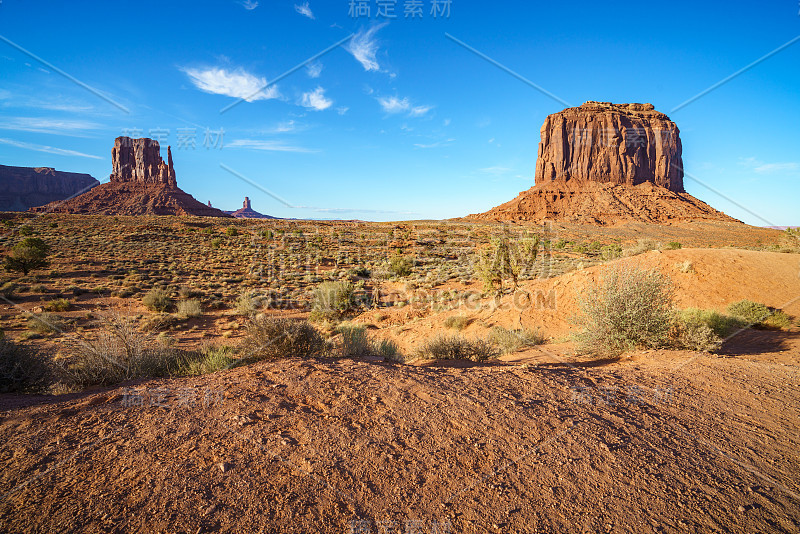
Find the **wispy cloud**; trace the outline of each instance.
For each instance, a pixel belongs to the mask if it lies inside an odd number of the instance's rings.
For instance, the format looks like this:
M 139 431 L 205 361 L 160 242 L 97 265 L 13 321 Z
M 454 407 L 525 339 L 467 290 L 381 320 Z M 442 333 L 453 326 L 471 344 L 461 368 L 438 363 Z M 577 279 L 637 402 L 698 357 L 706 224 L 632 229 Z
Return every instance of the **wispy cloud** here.
M 485 168 L 479 169 L 480 172 L 497 176 L 507 174 L 515 170 L 510 168 L 501 166 L 492 166 Z
M 321 87 L 317 87 L 314 91 L 303 93 L 300 104 L 307 108 L 319 111 L 329 108 L 333 103 L 333 101 L 325 97 L 325 90 Z
M 241 148 L 266 151 L 305 153 L 315 153 L 319 150 L 310 149 L 303 147 L 287 145 L 281 141 L 269 140 L 239 139 L 225 144 L 225 148 Z
M 301 4 L 295 4 L 295 10 L 302 15 L 308 18 L 313 20 L 315 18 L 312 11 L 309 6 L 309 2 L 305 2 Z
M 259 6 L 259 2 L 256 0 L 244 0 L 240 2 L 240 3 L 246 10 L 251 11 L 255 9 Z
M 418 143 L 414 143 L 414 147 L 421 149 L 425 149 L 436 148 L 450 145 L 450 144 L 456 140 L 453 138 L 448 138 L 450 139 L 443 140 L 428 144 Z
M 344 115 L 349 111 L 349 107 L 343 106 L 337 108 L 337 113 L 340 115 Z
M 387 24 L 385 23 L 372 26 L 369 30 L 362 30 L 352 37 L 346 48 L 363 67 L 367 71 L 380 71 L 380 66 L 376 57 L 379 45 L 374 35 Z
M 777 174 L 781 173 L 786 174 L 794 174 L 800 171 L 800 163 L 796 162 L 781 162 L 767 163 L 753 157 L 747 158 L 740 158 L 739 164 L 751 168 L 755 173 L 762 174 Z
M 8 117 L 10 118 L 0 119 L 0 129 L 4 130 L 19 131 L 63 135 L 67 135 L 79 137 L 85 136 L 84 132 L 88 130 L 97 130 L 104 127 L 99 124 L 82 120 L 61 119 L 34 117 Z
M 319 62 L 315 62 L 307 64 L 306 69 L 307 75 L 311 78 L 319 78 L 323 69 L 323 65 Z
M 414 106 L 408 98 L 403 98 L 401 99 L 396 96 L 392 96 L 388 97 L 378 97 L 377 100 L 385 112 L 391 114 L 406 113 L 411 117 L 419 117 L 428 113 L 432 109 L 432 106 Z
M 65 156 L 75 156 L 101 160 L 104 158 L 71 150 L 58 148 L 45 145 L 32 144 L 5 138 L 0 138 L 0 143 L 25 149 L 41 152 Z
M 221 68 L 211 67 L 207 68 L 182 68 L 195 86 L 202 91 L 213 94 L 218 94 L 243 99 L 249 102 L 260 100 L 279 98 L 281 96 L 277 86 L 273 85 L 262 89 L 268 83 L 266 79 L 249 73 L 242 69 L 229 70 Z

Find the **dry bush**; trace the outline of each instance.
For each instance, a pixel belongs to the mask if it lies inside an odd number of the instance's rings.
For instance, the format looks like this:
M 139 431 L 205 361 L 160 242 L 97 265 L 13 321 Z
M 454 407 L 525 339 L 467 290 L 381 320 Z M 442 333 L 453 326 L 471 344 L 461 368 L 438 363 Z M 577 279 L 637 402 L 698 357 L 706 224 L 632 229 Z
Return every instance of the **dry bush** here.
M 415 354 L 417 358 L 427 360 L 459 360 L 484 361 L 497 356 L 498 352 L 492 343 L 482 339 L 469 340 L 456 335 L 454 336 L 441 335 L 426 342 L 423 346 L 419 348 Z
M 198 317 L 202 316 L 202 308 L 199 300 L 195 299 L 191 299 L 187 300 L 182 300 L 177 303 L 177 316 L 188 318 L 193 317 Z
M 468 326 L 471 320 L 467 317 L 459 315 L 453 315 L 455 316 L 450 316 L 445 319 L 444 324 L 445 327 L 457 330 L 462 330 Z
M 523 328 L 510 330 L 497 326 L 492 329 L 489 338 L 490 342 L 498 346 L 503 354 L 512 353 L 523 348 L 538 345 L 545 343 L 546 339 L 538 330 L 532 330 Z
M 292 357 L 309 357 L 322 355 L 329 349 L 328 345 L 319 332 L 307 322 L 284 318 L 268 317 L 263 315 L 252 318 L 242 345 L 245 360 L 250 361 L 266 359 L 276 359 Z
M 153 337 L 138 330 L 133 319 L 117 313 L 110 313 L 101 315 L 98 321 L 100 328 L 96 339 L 82 341 L 77 345 L 76 355 L 66 368 L 73 382 L 83 387 L 94 385 L 109 385 L 133 378 L 171 376 L 180 374 L 186 355 Z
M 633 256 L 637 255 L 654 250 L 659 250 L 662 246 L 661 244 L 654 241 L 650 239 L 639 239 L 636 243 L 627 248 L 623 250 L 623 256 Z
M 228 347 L 206 347 L 198 353 L 188 356 L 180 369 L 180 374 L 183 375 L 195 376 L 207 374 L 233 367 L 240 361 L 235 355 L 233 350 Z
M 62 333 L 66 326 L 66 323 L 64 319 L 58 315 L 46 312 L 36 314 L 29 314 L 27 325 L 29 330 L 41 334 Z
M 576 296 L 582 313 L 576 320 L 583 330 L 575 336 L 580 351 L 614 355 L 639 347 L 659 347 L 667 344 L 673 323 L 673 291 L 668 279 L 656 271 L 618 266 L 609 270 L 599 284 Z

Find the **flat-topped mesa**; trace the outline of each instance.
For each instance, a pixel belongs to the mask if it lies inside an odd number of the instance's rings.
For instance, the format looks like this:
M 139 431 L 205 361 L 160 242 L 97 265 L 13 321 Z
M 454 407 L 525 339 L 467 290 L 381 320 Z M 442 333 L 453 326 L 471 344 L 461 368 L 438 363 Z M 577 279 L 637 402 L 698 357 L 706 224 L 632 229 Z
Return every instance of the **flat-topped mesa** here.
M 161 157 L 159 141 L 147 138 L 133 139 L 124 135 L 115 139 L 115 144 L 112 150 L 112 173 L 110 177 L 111 182 L 131 182 L 147 184 L 165 184 L 172 187 L 177 187 L 176 178 L 172 160 L 171 147 L 168 147 L 166 164 Z
M 542 127 L 534 181 L 538 185 L 550 182 L 596 182 L 635 185 L 650 182 L 675 192 L 684 192 L 682 156 L 682 148 L 677 125 L 663 113 L 656 111 L 652 104 L 618 104 L 590 101 L 578 107 L 569 108 L 548 116 Z

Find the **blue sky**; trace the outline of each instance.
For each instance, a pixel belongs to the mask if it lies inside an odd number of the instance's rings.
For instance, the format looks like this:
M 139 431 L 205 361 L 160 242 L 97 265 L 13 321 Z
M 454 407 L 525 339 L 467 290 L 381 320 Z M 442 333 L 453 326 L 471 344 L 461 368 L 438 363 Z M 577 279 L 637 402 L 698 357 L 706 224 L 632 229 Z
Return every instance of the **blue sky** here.
M 172 147 L 179 186 L 202 201 L 233 210 L 249 195 L 256 210 L 280 217 L 384 220 L 448 218 L 484 211 L 532 187 L 540 128 L 547 115 L 589 100 L 651 103 L 674 119 L 681 131 L 687 192 L 752 225 L 800 225 L 800 39 L 677 111 L 677 106 L 800 35 L 798 0 L 766 2 L 756 7 L 746 2 L 570 3 L 450 1 L 449 16 L 431 14 L 433 0 L 421 0 L 422 17 L 405 18 L 407 0 L 392 2 L 396 19 L 378 18 L 379 1 L 370 0 L 370 15 L 350 16 L 350 0 L 171 2 L 104 3 L 90 8 L 87 3 L 2 0 L 0 14 L 0 162 L 7 165 L 48 166 L 108 179 L 113 138 L 123 134 L 157 137 Z M 549 97 L 449 38 L 448 34 L 551 93 Z M 303 67 L 306 61 L 353 34 L 351 38 Z M 262 86 L 300 65 L 298 69 L 261 91 Z

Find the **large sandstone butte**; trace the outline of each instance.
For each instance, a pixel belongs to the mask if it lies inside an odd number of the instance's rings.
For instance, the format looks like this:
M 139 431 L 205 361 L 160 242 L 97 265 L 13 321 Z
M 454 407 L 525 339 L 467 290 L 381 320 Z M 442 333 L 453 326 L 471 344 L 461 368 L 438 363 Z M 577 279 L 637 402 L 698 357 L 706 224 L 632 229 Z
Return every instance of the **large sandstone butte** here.
M 118 137 L 112 150 L 112 172 L 109 183 L 99 185 L 82 195 L 63 202 L 55 202 L 35 208 L 29 211 L 58 213 L 120 215 L 172 215 L 228 217 L 224 212 L 201 203 L 178 187 L 172 160 L 171 150 L 168 146 L 168 161 L 164 162 L 160 154 L 160 146 L 158 141 L 146 138 L 134 139 L 127 137 Z
M 662 223 L 666 222 L 709 219 L 735 221 L 730 217 L 686 193 L 683 184 L 682 146 L 677 125 L 664 114 L 655 110 L 653 104 L 616 104 L 592 101 L 548 116 L 542 127 L 535 174 L 535 186 L 512 200 L 485 213 L 468 216 L 469 219 L 541 222 L 545 220 L 600 224 L 611 224 L 627 220 Z
M 49 167 L 20 167 L 0 165 L 0 211 L 24 211 L 30 208 L 51 202 L 63 200 L 82 193 L 99 184 L 98 180 L 87 174 L 58 171 Z

